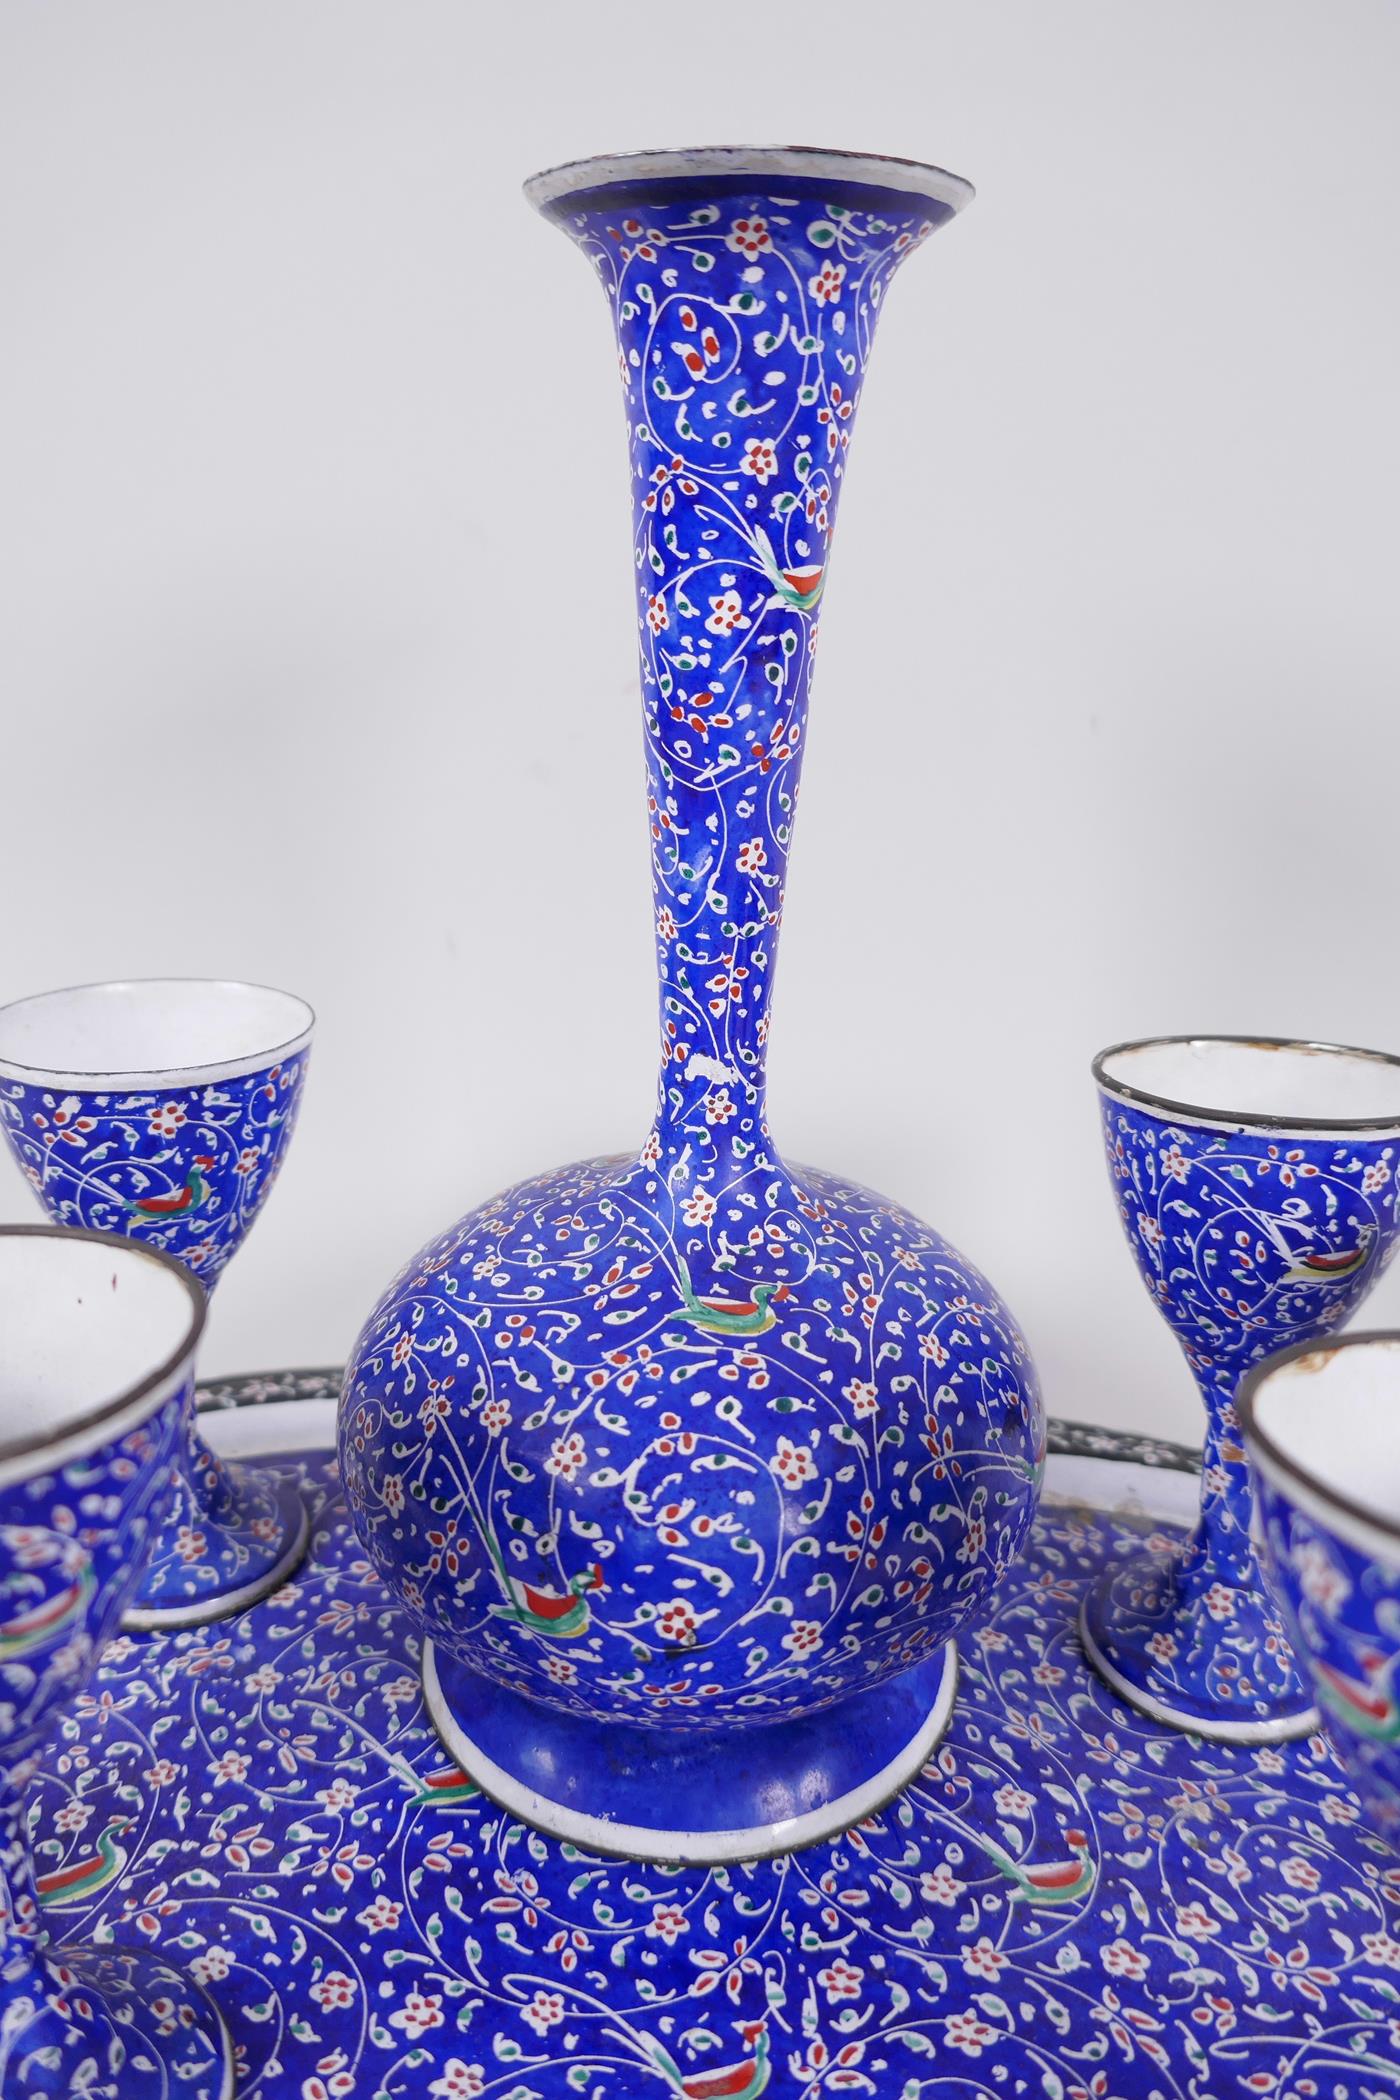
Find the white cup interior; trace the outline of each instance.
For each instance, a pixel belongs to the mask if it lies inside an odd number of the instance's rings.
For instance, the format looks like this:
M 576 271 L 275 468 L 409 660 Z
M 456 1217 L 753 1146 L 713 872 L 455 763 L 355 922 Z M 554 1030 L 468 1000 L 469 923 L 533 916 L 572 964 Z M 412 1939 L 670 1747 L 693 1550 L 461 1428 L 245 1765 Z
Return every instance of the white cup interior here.
M 1329 1349 L 1325 1344 L 1270 1371 L 1254 1389 L 1254 1423 L 1285 1462 L 1307 1475 L 1310 1482 L 1328 1495 L 1339 1495 L 1392 1525 L 1400 1526 L 1400 1342 L 1378 1337 Z
M 0 1009 L 0 1069 L 33 1083 L 70 1080 L 173 1083 L 172 1075 L 213 1076 L 253 1067 L 305 1043 L 313 1023 L 312 1011 L 300 998 L 271 988 L 230 981 L 162 979 L 81 986 L 40 995 Z
M 0 1233 L 0 1447 L 58 1444 L 93 1414 L 176 1363 L 203 1321 L 199 1291 L 179 1269 L 133 1246 L 111 1245 L 69 1233 Z
M 1400 1060 L 1361 1050 L 1208 1038 L 1150 1042 L 1117 1049 L 1102 1060 L 1103 1079 L 1205 1116 L 1269 1124 L 1278 1121 L 1324 1126 L 1336 1122 L 1365 1122 L 1400 1127 Z

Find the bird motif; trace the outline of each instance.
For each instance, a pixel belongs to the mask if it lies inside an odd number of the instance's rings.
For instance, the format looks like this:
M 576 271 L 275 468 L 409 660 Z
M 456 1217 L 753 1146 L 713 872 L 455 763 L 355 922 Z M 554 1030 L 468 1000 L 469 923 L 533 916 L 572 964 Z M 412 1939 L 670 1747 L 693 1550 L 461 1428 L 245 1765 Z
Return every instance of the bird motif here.
M 686 2075 L 659 2044 L 652 2044 L 652 2060 L 675 2094 L 686 2100 L 756 2100 L 767 2089 L 771 2073 L 767 2032 L 760 2027 L 754 2053 L 717 2069 Z
M 1065 1857 L 1024 1866 L 1015 1861 L 993 1841 L 970 1832 L 984 1854 L 1015 1888 L 1012 1901 L 1021 1900 L 1036 1906 L 1062 1905 L 1076 1900 L 1088 1892 L 1096 1877 L 1096 1866 L 1090 1854 L 1086 1834 L 1076 1828 L 1065 1833 L 1069 1851 Z
M 826 581 L 824 563 L 809 563 L 786 567 L 782 565 L 765 531 L 755 526 L 752 537 L 754 550 L 773 595 L 772 601 L 809 614 L 816 611 Z
M 1358 1246 L 1338 1252 L 1307 1250 L 1294 1256 L 1285 1280 L 1315 1283 L 1329 1283 L 1348 1280 L 1364 1266 L 1370 1251 L 1369 1242 L 1364 1241 Z
M 444 1809 L 462 1805 L 476 1796 L 479 1790 L 475 1782 L 456 1765 L 436 1769 L 424 1776 L 415 1799 L 418 1804 L 430 1804 L 436 1808 Z
M 54 1594 L 0 1622 L 0 1662 L 11 1661 L 47 1641 L 82 1613 L 94 1584 L 91 1571 L 86 1568 L 75 1580 Z
M 183 1186 L 177 1191 L 135 1200 L 123 1199 L 128 1209 L 138 1216 L 158 1222 L 168 1218 L 185 1215 L 202 1207 L 211 1192 L 203 1176 L 215 1166 L 214 1157 L 202 1153 L 194 1159 Z
M 605 1588 L 602 1568 L 596 1564 L 571 1578 L 563 1594 L 538 1587 L 510 1574 L 498 1564 L 498 1571 L 509 1601 L 490 1605 L 490 1611 L 523 1626 L 527 1630 L 548 1638 L 570 1638 L 579 1636 L 587 1630 L 592 1615 L 587 1595 Z
M 681 1317 L 710 1332 L 734 1336 L 755 1336 L 766 1332 L 776 1324 L 777 1315 L 771 1307 L 788 1295 L 789 1285 L 757 1285 L 751 1298 L 733 1299 L 721 1296 L 696 1296 L 686 1262 L 678 1256 L 679 1278 L 686 1309 Z
M 1400 1739 L 1400 1705 L 1388 1683 L 1394 1671 L 1398 1657 L 1376 1658 L 1362 1664 L 1368 1669 L 1364 1679 L 1357 1679 L 1322 1659 L 1313 1664 L 1318 1696 L 1356 1733 L 1371 1740 L 1388 1742 Z
M 35 1888 L 41 1909 L 56 1909 L 74 1906 L 85 1901 L 110 1883 L 125 1868 L 127 1851 L 115 1841 L 130 1827 L 130 1818 L 120 1817 L 115 1819 L 100 1833 L 95 1851 L 72 1863 L 36 1877 Z

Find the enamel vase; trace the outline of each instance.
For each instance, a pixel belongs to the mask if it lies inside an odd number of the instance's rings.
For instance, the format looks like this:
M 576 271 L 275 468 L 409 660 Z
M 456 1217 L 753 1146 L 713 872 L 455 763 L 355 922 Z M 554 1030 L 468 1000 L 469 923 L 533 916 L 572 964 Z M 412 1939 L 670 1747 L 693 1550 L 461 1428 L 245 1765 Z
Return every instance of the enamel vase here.
M 393 1282 L 365 1325 L 344 1380 L 339 1451 L 352 1519 L 369 1556 L 423 1632 L 426 1698 L 445 1743 L 488 1793 L 527 1822 L 596 1849 L 668 1861 L 751 1857 L 813 1841 L 866 1815 L 922 1768 L 948 1719 L 957 1675 L 954 1636 L 1020 1551 L 1039 1495 L 1044 1423 L 1022 1334 L 986 1280 L 929 1227 L 870 1189 L 782 1158 L 769 1131 L 765 1082 L 769 1006 L 829 547 L 874 328 L 896 269 L 971 198 L 967 184 L 935 168 L 835 152 L 738 148 L 597 160 L 535 177 L 527 195 L 588 257 L 613 311 L 626 402 L 661 1027 L 658 1109 L 640 1152 L 584 1160 L 509 1189 L 430 1242 Z

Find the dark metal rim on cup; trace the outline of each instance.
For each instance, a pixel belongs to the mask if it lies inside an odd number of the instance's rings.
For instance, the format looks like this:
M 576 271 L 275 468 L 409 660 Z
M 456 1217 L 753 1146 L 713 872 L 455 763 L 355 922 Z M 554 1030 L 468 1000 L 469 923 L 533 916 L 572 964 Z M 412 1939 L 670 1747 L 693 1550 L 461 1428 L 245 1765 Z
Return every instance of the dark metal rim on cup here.
M 100 980 L 52 988 L 44 992 L 28 994 L 0 1005 L 0 1019 L 18 1008 L 77 993 L 104 991 L 118 987 L 155 985 L 222 986 L 242 991 L 272 994 L 304 1008 L 306 1024 L 294 1034 L 271 1046 L 248 1053 L 249 1070 L 258 1070 L 263 1062 L 273 1063 L 306 1045 L 314 1033 L 317 1017 L 309 1002 L 300 994 L 287 992 L 280 987 L 237 978 L 157 977 Z M 174 1075 L 192 1074 L 191 1084 L 199 1084 L 199 1075 L 220 1072 L 230 1063 L 244 1064 L 245 1059 L 205 1059 L 195 1063 L 137 1070 L 120 1075 L 159 1084 Z M 100 1081 L 112 1077 L 111 1071 L 68 1067 L 35 1066 L 15 1057 L 0 1057 L 0 1064 L 14 1071 L 30 1073 L 35 1084 L 54 1078 Z
M 1197 1033 L 1148 1037 L 1116 1043 L 1099 1052 L 1092 1061 L 1092 1075 L 1102 1091 L 1133 1106 L 1189 1120 L 1263 1132 L 1366 1133 L 1400 1133 L 1400 1055 L 1359 1046 L 1303 1039 L 1265 1036 Z M 1287 1116 L 1211 1108 L 1157 1095 L 1106 1074 L 1107 1061 L 1122 1054 L 1162 1047 L 1188 1046 L 1195 1044 L 1224 1044 L 1267 1050 L 1290 1050 L 1359 1059 L 1394 1068 L 1397 1080 L 1397 1104 L 1394 1116 L 1353 1118 Z
M 149 1393 L 164 1384 L 195 1351 L 206 1322 L 208 1299 L 203 1287 L 182 1263 L 162 1250 L 144 1245 L 126 1236 L 81 1228 L 37 1224 L 33 1225 L 0 1225 L 0 1241 L 19 1238 L 42 1238 L 61 1242 L 84 1241 L 108 1248 L 124 1257 L 136 1256 L 166 1269 L 178 1279 L 189 1301 L 190 1323 L 179 1343 L 155 1369 L 58 1431 L 50 1429 L 31 1439 L 21 1438 L 0 1445 L 0 1466 L 42 1455 L 48 1450 L 88 1434 L 121 1415 Z
M 684 147 L 628 149 L 593 155 L 548 167 L 528 177 L 523 186 L 527 201 L 541 211 L 571 196 L 622 182 L 721 173 L 764 175 L 803 172 L 800 168 L 783 171 L 778 163 L 787 158 L 811 164 L 810 172 L 820 175 L 839 168 L 852 179 L 944 202 L 956 210 L 972 200 L 976 193 L 970 181 L 939 165 L 901 155 L 799 144 L 759 144 L 738 142 Z M 855 175 L 856 167 L 872 172 Z
M 1310 1498 L 1400 1544 L 1400 1521 L 1364 1504 L 1321 1479 L 1314 1471 L 1284 1452 L 1258 1419 L 1257 1399 L 1258 1390 L 1273 1373 L 1290 1363 L 1310 1355 L 1325 1357 L 1359 1346 L 1382 1344 L 1400 1348 L 1400 1329 L 1373 1329 L 1301 1342 L 1271 1354 L 1246 1372 L 1236 1392 L 1234 1404 L 1245 1439 L 1266 1459 L 1269 1468 L 1305 1490 Z

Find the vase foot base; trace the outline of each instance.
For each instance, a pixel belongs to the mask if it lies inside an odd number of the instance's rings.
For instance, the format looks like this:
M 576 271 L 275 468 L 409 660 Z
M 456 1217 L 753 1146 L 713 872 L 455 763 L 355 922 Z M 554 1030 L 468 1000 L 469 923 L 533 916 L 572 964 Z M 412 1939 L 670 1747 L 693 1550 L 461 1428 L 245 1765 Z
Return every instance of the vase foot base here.
M 685 1731 L 600 1723 L 556 1711 L 503 1689 L 464 1667 L 428 1641 L 423 1648 L 423 1681 L 428 1712 L 446 1748 L 488 1797 L 523 1822 L 592 1852 L 667 1864 L 710 1864 L 783 1854 L 822 1841 L 875 1813 L 918 1774 L 935 1750 L 952 1716 L 959 1667 L 952 1642 L 895 1680 L 805 1717 L 738 1728 Z M 656 1811 L 685 1811 L 690 1823 L 663 1824 Z
M 1223 1744 L 1266 1745 L 1308 1736 L 1320 1726 L 1316 1706 L 1297 1672 L 1265 1601 L 1253 1591 L 1213 1585 L 1230 1609 L 1219 1619 L 1197 1599 L 1182 1594 L 1177 1586 L 1178 1560 L 1171 1555 L 1147 1551 L 1110 1566 L 1085 1594 L 1078 1617 L 1079 1636 L 1089 1664 L 1116 1695 L 1137 1712 L 1160 1726 Z
M 227 1523 L 197 1511 L 194 1521 L 205 1537 L 205 1553 L 199 1560 L 183 1561 L 177 1549 L 158 1550 L 149 1562 L 135 1601 L 120 1621 L 124 1631 L 174 1631 L 234 1616 L 262 1600 L 286 1582 L 305 1558 L 310 1538 L 310 1515 L 295 1483 L 270 1474 L 228 1467 L 240 1487 L 246 1474 L 249 1485 L 248 1506 Z M 206 1580 L 212 1569 L 217 1585 L 201 1586 L 197 1579 L 202 1570 Z

